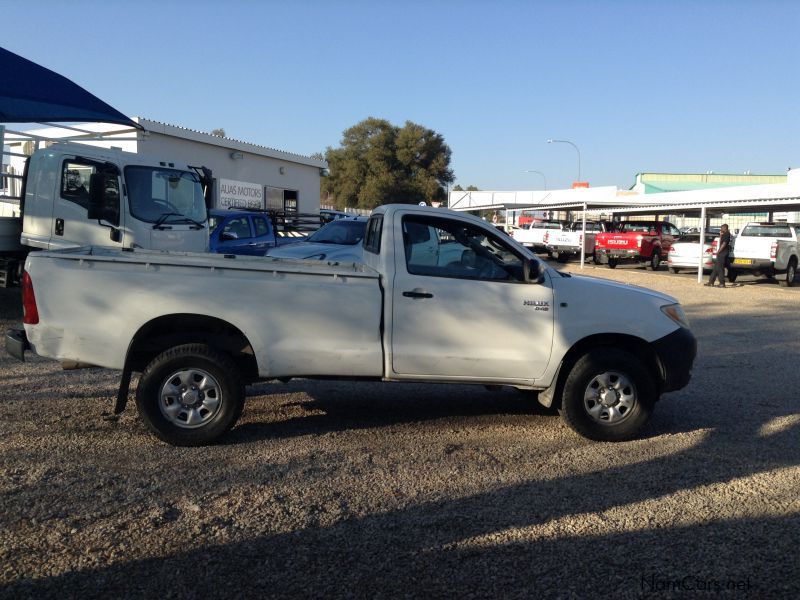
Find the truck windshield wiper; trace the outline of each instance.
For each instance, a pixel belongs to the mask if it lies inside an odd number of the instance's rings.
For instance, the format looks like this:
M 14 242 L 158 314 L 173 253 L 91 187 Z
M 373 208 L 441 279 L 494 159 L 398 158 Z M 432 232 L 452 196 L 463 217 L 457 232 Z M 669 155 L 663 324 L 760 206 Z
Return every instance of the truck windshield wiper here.
M 161 214 L 153 226 L 153 229 L 165 229 L 166 220 L 170 217 L 181 217 L 178 219 L 171 221 L 171 223 L 190 223 L 194 228 L 201 229 L 205 226 L 203 224 L 180 213 L 170 212 Z

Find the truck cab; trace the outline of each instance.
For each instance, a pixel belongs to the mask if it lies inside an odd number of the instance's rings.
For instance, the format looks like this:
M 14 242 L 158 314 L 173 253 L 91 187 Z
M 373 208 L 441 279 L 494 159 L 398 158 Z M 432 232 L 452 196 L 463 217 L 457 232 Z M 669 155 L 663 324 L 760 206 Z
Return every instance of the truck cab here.
M 78 144 L 54 144 L 48 148 L 37 150 L 29 160 L 22 204 L 22 224 L 21 243 L 32 248 L 55 249 L 91 245 L 125 248 L 141 248 L 203 252 L 208 248 L 208 231 L 206 202 L 199 175 L 186 165 L 150 159 L 115 149 L 107 149 Z

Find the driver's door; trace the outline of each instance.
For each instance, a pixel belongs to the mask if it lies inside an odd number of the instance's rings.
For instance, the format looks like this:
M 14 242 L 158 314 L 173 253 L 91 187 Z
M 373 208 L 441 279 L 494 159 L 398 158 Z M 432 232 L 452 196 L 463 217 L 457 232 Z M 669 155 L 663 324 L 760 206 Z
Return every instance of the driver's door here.
M 403 238 L 398 244 L 392 295 L 391 334 L 391 365 L 395 376 L 413 378 L 428 377 L 496 381 L 529 380 L 542 375 L 550 359 L 553 331 L 552 291 L 548 277 L 541 283 L 523 281 L 523 257 L 500 237 L 466 221 L 419 215 L 406 215 L 403 219 Z

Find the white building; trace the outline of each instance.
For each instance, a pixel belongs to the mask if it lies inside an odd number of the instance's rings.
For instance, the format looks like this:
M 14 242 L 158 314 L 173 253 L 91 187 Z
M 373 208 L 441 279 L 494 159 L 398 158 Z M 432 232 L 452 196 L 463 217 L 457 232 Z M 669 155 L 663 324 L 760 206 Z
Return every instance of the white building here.
M 107 147 L 113 147 L 167 161 L 184 162 L 194 166 L 206 166 L 212 170 L 215 189 L 215 206 L 221 208 L 236 206 L 289 210 L 305 213 L 318 212 L 320 207 L 320 178 L 328 173 L 325 161 L 250 143 L 137 117 L 132 119 L 145 128 L 145 132 L 117 125 L 91 123 L 67 127 L 37 129 L 26 131 L 33 137 L 26 140 L 21 136 L 6 132 L 5 147 L 12 152 L 30 154 L 35 146 L 34 137 L 48 140 L 68 138 L 72 141 Z M 4 169 L 17 174 L 22 172 L 23 159 L 6 157 Z

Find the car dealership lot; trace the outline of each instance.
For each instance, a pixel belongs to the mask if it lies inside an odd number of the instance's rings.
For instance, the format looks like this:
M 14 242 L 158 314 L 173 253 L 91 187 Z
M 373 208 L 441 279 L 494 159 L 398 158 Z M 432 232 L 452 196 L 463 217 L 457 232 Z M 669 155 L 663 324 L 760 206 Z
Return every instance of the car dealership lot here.
M 22 366 L 0 350 L 0 597 L 99 596 L 191 598 L 209 596 L 505 596 L 528 597 L 669 595 L 676 591 L 722 591 L 729 595 L 796 597 L 800 590 L 800 566 L 796 558 L 796 533 L 800 524 L 800 405 L 796 385 L 800 340 L 800 290 L 753 278 L 725 291 L 699 286 L 694 273 L 675 275 L 622 265 L 616 269 L 588 266 L 583 273 L 649 287 L 677 296 L 684 305 L 700 344 L 693 379 L 688 388 L 664 397 L 642 439 L 605 445 L 581 439 L 526 394 L 467 387 L 299 381 L 253 385 L 242 420 L 222 445 L 197 449 L 173 448 L 155 441 L 138 422 L 134 403 L 117 421 L 109 415 L 119 373 L 97 370 L 61 371 L 57 364 L 34 357 Z M 0 327 L 19 321 L 17 290 L 0 290 Z M 576 262 L 558 268 L 579 272 Z

